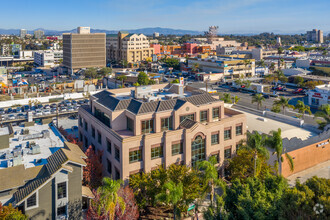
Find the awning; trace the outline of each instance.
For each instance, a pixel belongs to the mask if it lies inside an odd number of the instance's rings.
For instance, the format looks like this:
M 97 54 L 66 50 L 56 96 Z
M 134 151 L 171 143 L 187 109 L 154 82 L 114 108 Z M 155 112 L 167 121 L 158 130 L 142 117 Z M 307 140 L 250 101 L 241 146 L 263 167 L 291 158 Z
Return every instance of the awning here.
M 89 187 L 85 186 L 82 186 L 82 197 L 87 197 L 85 198 L 93 199 L 94 198 L 94 194 L 92 192 Z

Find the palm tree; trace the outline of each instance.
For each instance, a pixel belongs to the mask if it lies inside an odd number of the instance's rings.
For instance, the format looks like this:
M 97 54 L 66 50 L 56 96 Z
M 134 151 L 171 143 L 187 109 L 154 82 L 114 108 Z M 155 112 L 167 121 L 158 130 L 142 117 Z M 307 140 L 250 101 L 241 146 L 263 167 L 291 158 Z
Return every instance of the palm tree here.
M 280 60 L 281 56 L 282 52 L 283 54 L 284 49 L 281 47 L 279 47 L 278 50 L 279 57 L 278 62 L 278 69 L 281 69 L 280 65 L 281 59 Z
M 166 205 L 170 205 L 174 208 L 173 209 L 174 220 L 177 214 L 179 215 L 180 210 L 177 210 L 177 206 L 179 202 L 183 196 L 183 186 L 182 182 L 176 184 L 172 181 L 168 181 L 170 182 L 167 182 L 163 185 L 162 192 L 156 195 L 156 200 L 165 203 Z
M 283 146 L 281 134 L 281 130 L 279 127 L 277 131 L 271 131 L 271 135 L 268 139 L 267 141 L 267 145 L 271 148 L 275 150 L 273 154 L 276 154 L 277 158 L 277 160 L 275 160 L 275 165 L 277 173 L 278 174 L 279 174 L 279 170 L 278 168 L 281 163 L 282 161 L 283 163 L 283 155 L 282 157 L 283 151 Z M 290 168 L 291 171 L 295 170 L 294 169 L 294 165 L 292 157 L 287 153 L 285 153 L 285 155 L 288 161 Z
M 215 165 L 218 163 L 215 157 L 213 156 L 211 157 L 210 157 L 208 161 L 202 161 L 197 164 L 198 168 L 202 173 L 202 180 L 205 187 L 204 193 L 210 193 L 211 206 L 212 204 L 213 206 L 214 196 L 214 189 L 216 184 L 217 186 L 220 182 L 218 176 L 218 171 Z
M 252 104 L 256 102 L 257 104 L 257 105 L 258 111 L 262 105 L 262 102 L 265 101 L 265 97 L 260 93 L 255 95 L 252 97 Z
M 226 103 L 232 103 L 231 96 L 229 93 L 224 93 L 222 98 L 220 99 L 222 100 Z
M 194 63 L 192 67 L 192 69 L 194 72 L 198 71 L 199 73 L 199 64 L 198 63 Z
M 254 156 L 254 176 L 256 176 L 257 163 L 258 155 L 260 156 L 264 156 L 268 158 L 268 151 L 265 146 L 266 144 L 267 139 L 266 135 L 262 135 L 260 134 L 256 131 L 252 132 L 254 133 L 247 133 L 247 138 L 246 143 L 241 147 L 253 152 Z
M 124 86 L 124 82 L 127 78 L 127 76 L 125 75 L 121 75 L 117 77 L 117 80 L 119 80 L 123 83 L 120 84 L 122 84 L 122 88 L 126 87 Z
M 271 72 L 272 74 L 275 69 L 275 63 L 272 62 L 270 66 L 269 67 L 270 72 Z
M 324 119 L 324 121 L 319 120 L 315 121 L 319 124 L 319 128 L 322 129 L 328 124 L 330 124 L 330 105 L 328 104 L 324 104 L 326 105 L 322 105 L 319 107 L 319 111 L 318 111 L 314 114 L 314 118 L 319 117 Z
M 293 108 L 293 106 L 289 104 L 290 99 L 288 98 L 286 98 L 282 96 L 280 96 L 280 99 L 276 100 L 273 102 L 273 106 L 277 105 L 278 106 L 282 107 L 283 111 L 283 114 L 285 114 L 285 109 L 286 107 L 291 108 Z
M 98 188 L 98 191 L 101 195 L 101 200 L 102 200 L 101 204 L 109 214 L 109 220 L 113 220 L 115 217 L 115 208 L 118 203 L 123 213 L 125 210 L 125 203 L 122 197 L 118 196 L 118 189 L 119 191 L 121 185 L 121 181 L 119 180 L 114 180 L 108 177 L 104 177 L 102 181 L 103 185 L 102 186 Z
M 235 104 L 241 99 L 237 96 L 233 96 L 235 97 L 232 97 L 233 103 L 234 104 Z
M 294 108 L 296 111 L 297 109 L 299 113 L 303 115 L 303 119 L 305 118 L 305 114 L 306 112 L 310 115 L 312 114 L 309 106 L 304 104 L 304 102 L 300 100 L 299 100 L 295 106 Z
M 252 64 L 250 63 L 252 62 L 248 59 L 244 59 L 246 60 L 243 60 L 245 67 L 245 72 L 247 72 L 247 69 L 248 65 Z M 246 77 L 247 77 L 246 73 L 245 76 Z

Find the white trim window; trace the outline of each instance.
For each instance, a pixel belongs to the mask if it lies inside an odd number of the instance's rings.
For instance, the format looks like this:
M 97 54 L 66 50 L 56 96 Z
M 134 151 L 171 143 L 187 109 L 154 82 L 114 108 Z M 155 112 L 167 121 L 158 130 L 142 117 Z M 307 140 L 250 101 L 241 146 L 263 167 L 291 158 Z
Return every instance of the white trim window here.
M 29 210 L 35 208 L 37 208 L 39 205 L 38 195 L 38 191 L 36 191 L 36 192 L 26 199 L 25 204 L 25 210 Z

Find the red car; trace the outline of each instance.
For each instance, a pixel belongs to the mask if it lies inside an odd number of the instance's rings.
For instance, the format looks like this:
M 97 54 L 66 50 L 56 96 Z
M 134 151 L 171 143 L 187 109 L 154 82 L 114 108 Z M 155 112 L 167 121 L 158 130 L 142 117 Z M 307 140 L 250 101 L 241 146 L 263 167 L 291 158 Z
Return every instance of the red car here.
M 303 89 L 301 88 L 296 89 L 294 92 L 293 90 L 293 94 L 298 94 L 303 93 Z

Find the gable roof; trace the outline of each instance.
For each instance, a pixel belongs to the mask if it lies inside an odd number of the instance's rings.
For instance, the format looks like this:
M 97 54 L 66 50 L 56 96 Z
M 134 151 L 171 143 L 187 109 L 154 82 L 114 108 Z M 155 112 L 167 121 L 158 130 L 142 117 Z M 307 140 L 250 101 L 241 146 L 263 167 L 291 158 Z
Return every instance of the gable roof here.
M 40 172 L 43 167 L 44 166 L 37 166 L 26 169 L 24 165 L 22 165 L 24 164 L 20 165 L 3 169 L 0 169 L 0 174 L 1 178 L 0 183 L 0 191 L 3 191 L 8 189 L 17 188 L 24 185 L 26 182 L 37 177 L 41 172 Z
M 65 148 L 61 148 L 49 157 L 47 159 L 47 164 L 41 166 L 43 170 L 42 175 L 30 181 L 26 184 L 18 189 L 14 194 L 14 199 L 16 204 L 19 203 L 26 198 L 32 193 L 34 192 L 42 185 L 47 181 L 52 178 L 55 173 L 62 169 L 68 170 L 73 169 L 64 164 L 68 163 L 66 162 L 71 162 L 80 164 L 81 166 L 85 166 L 86 164 L 83 158 L 87 158 L 77 145 L 65 142 Z

